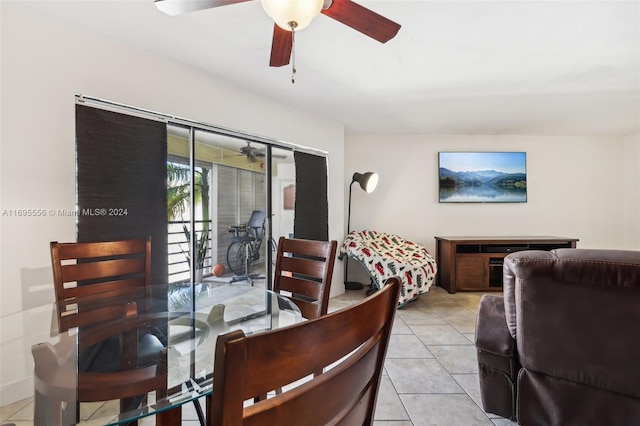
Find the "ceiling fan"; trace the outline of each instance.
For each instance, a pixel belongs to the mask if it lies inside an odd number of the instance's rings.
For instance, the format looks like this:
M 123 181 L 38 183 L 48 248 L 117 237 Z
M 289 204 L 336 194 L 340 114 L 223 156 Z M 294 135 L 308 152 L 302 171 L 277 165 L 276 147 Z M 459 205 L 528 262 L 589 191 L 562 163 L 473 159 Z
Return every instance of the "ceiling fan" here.
M 265 153 L 250 145 L 250 142 L 247 141 L 247 145 L 245 147 L 241 147 L 240 150 L 240 154 L 246 156 L 248 161 L 251 162 L 255 162 L 257 159 L 257 157 L 264 157 Z
M 261 0 L 262 5 L 268 15 L 275 21 L 270 61 L 270 66 L 279 67 L 291 63 L 295 32 L 305 28 L 320 12 L 382 43 L 386 43 L 396 35 L 401 26 L 394 22 L 350 0 Z M 249 1 L 251 0 L 155 0 L 155 5 L 166 14 L 174 16 L 196 11 Z
M 245 156 L 250 163 L 256 162 L 258 157 L 265 157 L 265 151 L 261 149 L 251 146 L 251 142 L 247 141 L 247 146 L 241 147 L 239 151 L 241 155 Z M 284 155 L 274 154 L 272 153 L 271 158 L 279 158 L 284 159 L 288 157 Z

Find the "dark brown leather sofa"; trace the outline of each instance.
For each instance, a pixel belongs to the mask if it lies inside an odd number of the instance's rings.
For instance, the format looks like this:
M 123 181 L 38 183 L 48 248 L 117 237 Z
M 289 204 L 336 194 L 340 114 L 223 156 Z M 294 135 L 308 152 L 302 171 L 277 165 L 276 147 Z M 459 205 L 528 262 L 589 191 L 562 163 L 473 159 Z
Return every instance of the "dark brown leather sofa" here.
M 482 402 L 486 412 L 517 420 L 521 425 L 640 426 L 640 252 L 613 250 L 557 249 L 550 251 L 522 251 L 507 256 L 504 261 L 504 296 L 484 295 L 480 302 L 476 328 L 476 341 Z

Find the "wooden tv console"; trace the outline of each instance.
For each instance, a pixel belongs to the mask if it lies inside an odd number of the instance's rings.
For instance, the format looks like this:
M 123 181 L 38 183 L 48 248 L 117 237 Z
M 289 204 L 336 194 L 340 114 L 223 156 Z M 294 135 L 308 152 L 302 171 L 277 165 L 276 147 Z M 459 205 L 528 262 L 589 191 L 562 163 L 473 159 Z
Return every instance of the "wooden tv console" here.
M 485 291 L 502 289 L 502 267 L 504 257 L 513 252 L 524 250 L 549 250 L 557 248 L 575 248 L 578 239 L 546 236 L 514 237 L 436 237 L 436 260 L 438 265 L 437 284 L 451 293 L 458 291 Z

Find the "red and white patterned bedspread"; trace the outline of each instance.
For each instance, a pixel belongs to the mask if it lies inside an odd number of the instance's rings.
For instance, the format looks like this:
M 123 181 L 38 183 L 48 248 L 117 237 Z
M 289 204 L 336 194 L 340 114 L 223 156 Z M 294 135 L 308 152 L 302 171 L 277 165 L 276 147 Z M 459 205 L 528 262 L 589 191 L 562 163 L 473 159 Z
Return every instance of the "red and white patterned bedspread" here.
M 424 246 L 404 239 L 396 235 L 367 230 L 363 231 L 353 231 L 348 234 L 340 249 L 340 260 L 346 255 L 356 259 L 366 268 L 376 286 L 380 288 L 389 277 L 399 277 L 403 282 L 399 302 L 399 306 L 417 298 L 419 294 L 428 292 L 434 281 L 437 270 L 436 262 Z

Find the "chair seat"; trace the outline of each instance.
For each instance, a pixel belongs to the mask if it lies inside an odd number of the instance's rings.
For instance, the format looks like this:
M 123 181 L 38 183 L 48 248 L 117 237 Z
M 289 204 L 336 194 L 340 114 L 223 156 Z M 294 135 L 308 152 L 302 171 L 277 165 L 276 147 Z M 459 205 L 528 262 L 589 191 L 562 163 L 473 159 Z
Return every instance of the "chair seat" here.
M 88 348 L 80 353 L 78 365 L 79 370 L 85 372 L 95 372 L 104 373 L 113 372 L 121 370 L 120 361 L 120 340 L 119 336 L 112 336 L 106 340 L 98 343 Z M 147 367 L 158 363 L 160 354 L 165 347 L 160 338 L 150 333 L 145 333 L 138 338 L 138 367 Z
M 126 370 L 77 372 L 75 361 L 59 364 L 58 362 L 68 350 L 68 346 L 64 341 L 54 345 L 47 343 L 36 344 L 32 348 L 32 352 L 35 363 L 34 374 L 34 382 L 36 395 L 51 396 L 60 401 L 79 401 L 86 402 L 111 400 L 116 394 L 121 398 L 129 398 L 122 407 L 128 410 L 137 407 L 149 389 L 163 389 L 166 385 L 166 347 L 157 357 L 157 363 L 141 368 Z M 48 413 L 50 417 L 54 413 Z

